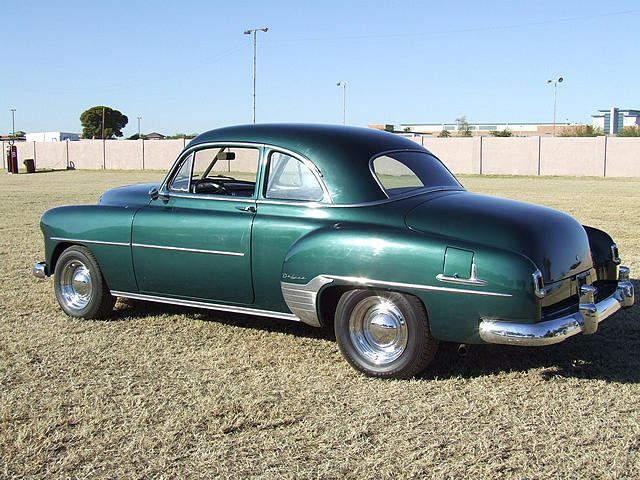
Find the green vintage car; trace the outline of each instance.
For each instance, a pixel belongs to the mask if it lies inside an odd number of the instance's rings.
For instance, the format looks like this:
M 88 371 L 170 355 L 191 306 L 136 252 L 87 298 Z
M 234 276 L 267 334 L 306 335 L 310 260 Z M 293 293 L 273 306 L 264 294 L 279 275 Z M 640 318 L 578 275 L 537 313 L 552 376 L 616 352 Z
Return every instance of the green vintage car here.
M 200 135 L 188 144 L 160 185 L 134 185 L 106 191 L 96 205 L 59 207 L 48 211 L 42 217 L 46 262 L 35 264 L 35 276 L 54 276 L 55 293 L 62 308 L 69 316 L 91 318 L 107 315 L 120 297 L 299 321 L 316 327 L 333 324 L 340 349 L 351 366 L 373 377 L 406 378 L 422 372 L 434 357 L 439 342 L 551 345 L 578 333 L 594 334 L 599 322 L 635 301 L 628 268 L 621 266 L 616 244 L 605 232 L 581 225 L 565 213 L 538 206 L 469 193 L 431 152 L 404 137 L 371 129 L 315 125 L 261 124 L 217 129 Z

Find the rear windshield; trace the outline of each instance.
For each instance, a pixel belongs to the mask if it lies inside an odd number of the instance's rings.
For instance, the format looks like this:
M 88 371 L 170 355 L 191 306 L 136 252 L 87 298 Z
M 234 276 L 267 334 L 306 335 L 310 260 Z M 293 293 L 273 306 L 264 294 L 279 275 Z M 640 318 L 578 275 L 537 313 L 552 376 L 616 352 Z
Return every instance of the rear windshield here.
M 425 152 L 392 152 L 376 157 L 372 162 L 372 171 L 385 192 L 390 197 L 396 197 L 415 190 L 426 188 L 451 188 L 458 189 L 463 188 L 458 181 L 438 159 Z

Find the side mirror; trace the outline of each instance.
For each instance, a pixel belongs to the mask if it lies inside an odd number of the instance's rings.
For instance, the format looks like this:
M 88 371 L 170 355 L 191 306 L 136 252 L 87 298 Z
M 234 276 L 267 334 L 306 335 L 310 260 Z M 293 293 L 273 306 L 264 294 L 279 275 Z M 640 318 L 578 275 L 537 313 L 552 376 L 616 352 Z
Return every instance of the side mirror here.
M 160 194 L 158 187 L 154 186 L 152 187 L 151 187 L 148 193 L 151 199 L 152 200 L 156 200 L 160 199 L 165 203 L 169 200 L 168 196 Z

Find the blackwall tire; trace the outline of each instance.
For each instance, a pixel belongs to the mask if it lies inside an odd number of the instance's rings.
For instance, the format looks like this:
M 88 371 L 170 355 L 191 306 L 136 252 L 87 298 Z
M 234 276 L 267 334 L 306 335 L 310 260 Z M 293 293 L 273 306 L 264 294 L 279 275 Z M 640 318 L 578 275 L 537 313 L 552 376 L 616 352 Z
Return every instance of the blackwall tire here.
M 66 249 L 59 257 L 55 267 L 54 280 L 54 288 L 57 300 L 64 312 L 73 317 L 90 318 L 102 318 L 109 314 L 112 310 L 116 300 L 110 293 L 94 255 L 88 248 L 81 246 L 73 246 Z
M 334 326 L 337 341 L 344 358 L 356 369 L 372 377 L 404 379 L 413 377 L 423 371 L 433 359 L 438 347 L 438 341 L 431 335 L 426 311 L 421 302 L 415 297 L 395 292 L 366 289 L 355 289 L 344 293 L 337 304 Z

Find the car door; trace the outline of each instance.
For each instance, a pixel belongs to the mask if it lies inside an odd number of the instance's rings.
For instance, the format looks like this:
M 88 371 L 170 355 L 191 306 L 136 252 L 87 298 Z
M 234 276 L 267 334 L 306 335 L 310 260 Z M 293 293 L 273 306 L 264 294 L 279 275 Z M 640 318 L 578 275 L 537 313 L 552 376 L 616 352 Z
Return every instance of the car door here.
M 159 197 L 151 200 L 148 206 L 139 210 L 134 219 L 132 229 L 132 256 L 139 293 L 199 300 L 245 304 L 251 304 L 254 299 L 251 271 L 251 230 L 256 209 L 255 183 L 260 152 L 258 148 L 222 145 L 197 148 L 185 153 L 161 188 Z M 242 170 L 252 172 L 244 180 L 233 177 L 234 162 L 242 162 Z

